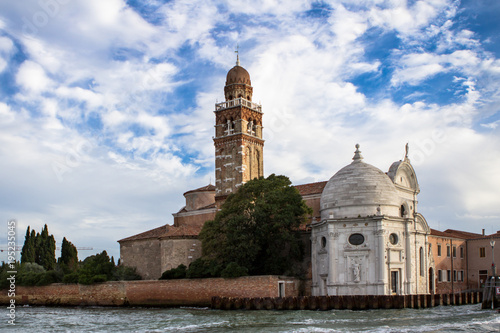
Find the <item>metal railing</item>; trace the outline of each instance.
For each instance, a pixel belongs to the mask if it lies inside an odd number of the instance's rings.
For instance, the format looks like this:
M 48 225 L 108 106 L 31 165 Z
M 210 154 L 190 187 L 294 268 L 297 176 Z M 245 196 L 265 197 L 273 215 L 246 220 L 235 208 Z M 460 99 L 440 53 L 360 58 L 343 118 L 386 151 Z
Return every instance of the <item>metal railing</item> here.
M 255 111 L 263 113 L 262 112 L 262 106 L 256 103 L 254 103 L 243 98 L 239 98 L 219 103 L 215 104 L 215 111 L 218 111 L 233 107 L 240 106 L 244 106 L 249 108 Z

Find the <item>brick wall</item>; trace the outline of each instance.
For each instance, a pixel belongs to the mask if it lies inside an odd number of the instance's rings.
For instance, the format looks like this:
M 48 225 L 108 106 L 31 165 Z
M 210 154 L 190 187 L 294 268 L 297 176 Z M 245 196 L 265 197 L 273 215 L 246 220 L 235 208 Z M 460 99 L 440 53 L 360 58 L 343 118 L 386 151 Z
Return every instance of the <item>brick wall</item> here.
M 286 297 L 299 296 L 300 281 L 291 277 L 268 276 L 253 276 L 233 279 L 214 278 L 210 279 L 159 280 L 139 281 L 125 281 L 107 282 L 88 286 L 73 284 L 56 284 L 40 287 L 24 287 L 18 286 L 16 290 L 16 304 L 43 305 L 66 305 L 70 306 L 85 305 L 116 306 L 126 305 L 139 306 L 178 306 L 182 305 L 199 306 L 210 306 L 212 296 L 249 298 L 260 297 L 279 297 L 279 282 L 283 283 Z M 0 293 L 0 304 L 8 304 L 9 300 L 6 289 Z

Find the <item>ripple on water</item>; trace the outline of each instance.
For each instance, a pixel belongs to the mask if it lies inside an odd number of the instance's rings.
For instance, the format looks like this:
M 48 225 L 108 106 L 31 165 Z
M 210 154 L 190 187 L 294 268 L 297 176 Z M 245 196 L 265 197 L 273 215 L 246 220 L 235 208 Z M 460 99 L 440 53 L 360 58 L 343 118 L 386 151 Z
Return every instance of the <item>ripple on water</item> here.
M 61 308 L 29 307 L 16 309 L 17 325 L 9 328 L 9 332 L 145 332 L 295 332 L 305 333 L 312 332 L 387 332 L 391 333 L 402 332 L 499 332 L 500 316 L 493 311 L 481 310 L 479 305 L 467 305 L 456 307 L 438 307 L 426 309 L 379 310 L 357 311 L 342 310 L 322 311 L 221 311 L 204 308 L 178 308 L 174 309 L 154 308 L 105 308 L 99 307 L 77 308 Z M 7 320 L 3 320 L 0 324 L 0 331 L 4 331 Z

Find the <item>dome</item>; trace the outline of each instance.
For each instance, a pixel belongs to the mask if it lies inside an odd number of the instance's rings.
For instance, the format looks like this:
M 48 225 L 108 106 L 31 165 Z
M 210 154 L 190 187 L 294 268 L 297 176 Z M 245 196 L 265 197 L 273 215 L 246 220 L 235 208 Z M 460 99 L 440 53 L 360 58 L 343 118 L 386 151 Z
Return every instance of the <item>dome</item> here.
M 352 163 L 343 168 L 339 171 L 329 180 L 322 193 L 320 206 L 322 219 L 334 218 L 355 217 L 381 214 L 386 215 L 397 216 L 400 204 L 400 199 L 396 188 L 393 183 L 387 175 L 379 169 L 369 164 L 363 162 L 359 149 L 357 149 Z M 359 148 L 358 144 L 355 148 Z
M 226 86 L 232 84 L 242 84 L 251 85 L 250 76 L 246 69 L 238 65 L 236 65 L 230 70 L 229 71 L 226 78 Z

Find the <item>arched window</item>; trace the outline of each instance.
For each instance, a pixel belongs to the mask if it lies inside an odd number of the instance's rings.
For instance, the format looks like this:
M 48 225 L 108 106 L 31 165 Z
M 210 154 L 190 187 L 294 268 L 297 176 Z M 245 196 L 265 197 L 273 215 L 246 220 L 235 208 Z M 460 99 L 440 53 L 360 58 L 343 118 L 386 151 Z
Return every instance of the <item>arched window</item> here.
M 401 205 L 401 217 L 405 217 L 406 214 L 406 210 L 404 205 Z
M 424 266 L 424 252 L 423 247 L 420 247 L 419 255 L 420 265 L 420 275 L 423 276 L 424 276 L 424 271 L 425 273 Z

